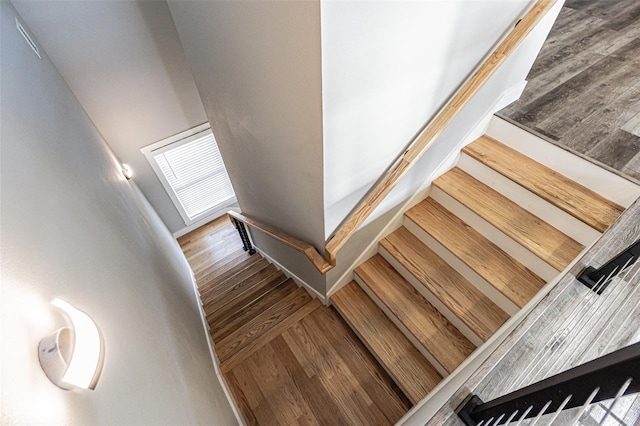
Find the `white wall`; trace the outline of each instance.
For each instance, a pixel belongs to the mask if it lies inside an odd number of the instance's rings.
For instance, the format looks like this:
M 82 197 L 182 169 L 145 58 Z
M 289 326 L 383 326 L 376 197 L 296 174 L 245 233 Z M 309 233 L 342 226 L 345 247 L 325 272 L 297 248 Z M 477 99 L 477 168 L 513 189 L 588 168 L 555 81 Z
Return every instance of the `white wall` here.
M 447 99 L 490 51 L 503 34 L 510 30 L 531 0 L 435 0 L 415 2 L 322 1 L 322 62 L 324 138 L 324 186 L 325 236 L 329 237 L 370 186 L 374 183 Z M 420 183 L 420 178 L 409 187 L 407 193 L 413 192 Z
M 292 2 L 194 2 L 170 1 L 169 6 L 207 114 L 218 142 L 243 213 L 286 231 L 290 234 L 320 247 L 324 247 L 324 229 L 323 210 L 320 36 L 320 13 L 318 1 Z
M 119 159 L 133 167 L 135 181 L 172 232 L 180 230 L 185 224 L 153 171 L 139 149 L 143 147 L 208 121 L 176 32 L 167 4 L 163 1 L 30 1 L 13 0 L 14 5 L 43 47 L 97 128 Z
M 191 280 L 190 271 L 179 247 L 142 195 L 120 175 L 116 159 L 46 55 L 40 61 L 17 31 L 14 21 L 16 14 L 10 2 L 0 2 L 1 26 L 1 180 L 1 349 L 1 424 L 235 424 L 235 418 L 214 371 Z M 63 298 L 91 315 L 103 332 L 107 350 L 104 371 L 95 391 L 73 392 L 59 390 L 48 380 L 40 368 L 37 355 L 38 341 L 65 323 L 49 302 L 55 297 Z

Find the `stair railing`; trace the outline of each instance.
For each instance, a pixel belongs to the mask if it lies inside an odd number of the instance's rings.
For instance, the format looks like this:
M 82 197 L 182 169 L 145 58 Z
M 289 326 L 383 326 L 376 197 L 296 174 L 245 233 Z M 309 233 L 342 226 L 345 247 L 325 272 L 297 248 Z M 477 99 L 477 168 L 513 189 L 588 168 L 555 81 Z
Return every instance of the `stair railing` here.
M 615 398 L 640 392 L 640 343 L 636 343 L 543 380 L 485 403 L 475 395 L 471 396 L 458 412 L 460 419 L 468 426 L 488 425 L 495 426 L 525 419 L 536 417 L 578 407 L 585 409 L 590 405 L 605 400 Z
M 614 276 L 623 272 L 632 266 L 640 257 L 640 239 L 622 251 L 608 262 L 597 269 L 591 266 L 587 266 L 577 277 L 577 280 L 598 294 L 602 294 L 607 287 L 611 282 Z
M 557 2 L 557 0 L 538 0 L 534 5 L 496 49 L 471 77 L 450 99 L 434 118 L 411 143 L 409 147 L 399 159 L 366 195 L 352 212 L 325 246 L 323 256 L 310 244 L 288 235 L 264 223 L 235 212 L 228 212 L 229 216 L 263 232 L 304 254 L 323 275 L 335 266 L 337 253 L 399 182 L 406 173 L 412 168 L 478 92 Z

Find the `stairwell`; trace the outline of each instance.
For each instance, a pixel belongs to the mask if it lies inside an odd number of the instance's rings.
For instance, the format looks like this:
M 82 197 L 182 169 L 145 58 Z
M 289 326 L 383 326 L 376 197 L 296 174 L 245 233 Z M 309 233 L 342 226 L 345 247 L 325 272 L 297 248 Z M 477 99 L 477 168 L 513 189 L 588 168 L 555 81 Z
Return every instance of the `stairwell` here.
M 206 237 L 195 231 L 179 240 L 193 268 L 220 368 L 250 424 L 282 420 L 277 411 L 293 399 L 305 409 L 313 412 L 315 421 L 334 411 L 338 417 L 356 423 L 392 423 L 439 388 L 495 336 L 519 320 L 515 318 L 541 290 L 559 276 L 617 219 L 625 207 L 521 153 L 523 144 L 536 145 L 527 140 L 497 140 L 486 134 L 464 148 L 456 165 L 434 181 L 428 197 L 406 211 L 401 226 L 378 241 L 378 252 L 353 270 L 353 280 L 330 296 L 330 303 L 348 325 L 344 325 L 333 309 L 327 308 L 260 255 L 246 255 L 231 225 L 216 233 L 215 242 L 202 243 Z M 334 366 L 347 359 L 366 360 L 354 342 L 348 343 L 348 326 L 371 354 L 370 361 L 380 366 L 360 368 L 361 378 L 344 366 Z M 255 359 L 271 352 L 293 357 L 281 373 L 263 376 Z M 261 422 L 256 411 L 265 409 L 257 399 L 267 397 L 257 382 L 276 380 L 268 388 L 285 395 Z M 359 392 L 366 394 L 366 383 L 381 384 L 392 381 L 396 384 L 362 397 L 361 406 L 346 410 L 343 399 Z M 313 410 L 312 402 L 322 391 L 325 409 Z M 337 389 L 354 387 L 341 397 L 336 389 L 326 390 L 338 379 Z M 253 376 L 247 376 L 246 365 L 253 365 Z M 332 335 L 313 342 L 316 334 Z M 365 418 L 374 405 L 376 412 Z M 331 334 L 342 329 L 340 336 Z

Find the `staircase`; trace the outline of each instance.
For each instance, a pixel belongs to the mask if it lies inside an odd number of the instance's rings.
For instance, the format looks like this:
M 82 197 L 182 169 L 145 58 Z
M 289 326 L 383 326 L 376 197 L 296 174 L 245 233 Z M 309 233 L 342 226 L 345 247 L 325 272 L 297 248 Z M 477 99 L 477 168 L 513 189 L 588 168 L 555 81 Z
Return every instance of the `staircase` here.
M 224 372 L 229 371 L 249 357 L 266 342 L 320 306 L 318 299 L 313 299 L 305 289 L 299 287 L 272 264 L 258 254 L 248 257 L 240 253 L 230 261 L 219 266 L 214 276 L 197 276 L 201 300 L 220 364 L 220 369 Z M 239 257 L 243 260 L 238 262 Z
M 355 269 L 352 281 L 331 296 L 331 302 L 371 352 L 413 403 L 420 401 L 446 377 L 450 375 L 530 301 L 538 292 L 571 264 L 575 258 L 617 219 L 624 208 L 509 146 L 485 135 L 465 147 L 456 166 L 434 181 L 429 196 L 405 212 L 402 225 L 379 242 L 377 253 Z

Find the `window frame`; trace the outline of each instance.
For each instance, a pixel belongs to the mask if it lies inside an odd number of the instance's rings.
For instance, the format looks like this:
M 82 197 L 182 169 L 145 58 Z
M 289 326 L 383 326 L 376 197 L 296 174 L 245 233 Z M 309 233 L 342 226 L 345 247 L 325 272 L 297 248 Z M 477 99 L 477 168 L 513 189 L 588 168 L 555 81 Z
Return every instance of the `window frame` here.
M 178 211 L 187 227 L 193 224 L 217 213 L 221 210 L 229 207 L 237 203 L 235 192 L 232 198 L 223 201 L 191 218 L 189 216 L 183 206 L 174 189 L 166 178 L 154 156 L 197 140 L 201 138 L 203 133 L 209 130 L 214 137 L 214 142 L 218 145 L 209 123 L 205 123 L 160 141 L 144 147 L 140 149 L 155 173 L 173 204 Z M 224 160 L 222 160 L 223 164 L 222 171 L 229 176 L 224 165 Z

